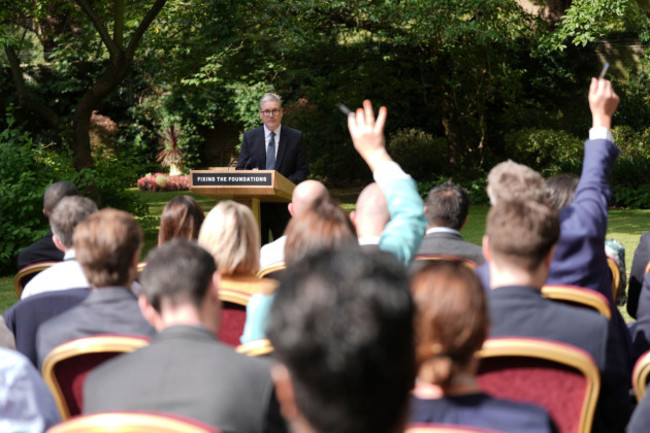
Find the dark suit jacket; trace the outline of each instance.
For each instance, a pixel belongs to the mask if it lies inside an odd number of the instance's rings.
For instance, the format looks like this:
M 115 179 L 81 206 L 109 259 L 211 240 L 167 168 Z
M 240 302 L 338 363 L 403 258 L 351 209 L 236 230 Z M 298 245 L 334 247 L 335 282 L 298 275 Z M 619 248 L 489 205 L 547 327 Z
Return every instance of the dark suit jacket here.
M 445 232 L 438 232 L 426 234 L 423 239 L 419 249 L 416 255 L 448 255 L 471 260 L 480 265 L 484 262 L 481 246 L 476 245 L 463 240 L 460 234 Z
M 31 244 L 20 252 L 17 259 L 17 265 L 19 270 L 29 265 L 41 262 L 50 261 L 62 261 L 64 257 L 64 252 L 58 249 L 55 245 L 52 238 L 52 233 L 50 230 L 45 236 Z
M 282 125 L 276 159 L 275 170 L 279 172 L 290 180 L 296 185 L 306 179 L 309 173 L 307 156 L 305 148 L 302 142 L 302 132 L 298 130 Z M 266 152 L 264 132 L 264 126 L 260 127 L 244 132 L 240 153 L 236 169 L 256 169 L 264 170 L 266 166 Z
M 8 310 L 3 313 L 7 327 L 13 332 L 16 344 L 16 349 L 28 358 L 34 366 L 38 368 L 36 345 L 36 335 L 38 328 L 42 323 L 59 314 L 79 304 L 89 295 L 90 290 L 86 288 L 78 288 L 37 294 L 19 301 Z
M 602 386 L 594 426 L 594 432 L 615 432 L 622 431 L 630 415 L 630 408 L 628 395 L 629 383 L 629 375 L 626 367 L 611 346 L 614 340 L 609 337 L 610 323 L 604 316 L 584 308 L 571 306 L 543 298 L 539 290 L 531 287 L 511 286 L 493 289 L 488 292 L 489 313 L 491 321 L 490 337 L 503 337 L 512 336 L 541 338 L 563 342 L 585 350 L 594 358 L 601 372 Z
M 112 359 L 91 372 L 84 384 L 84 413 L 130 410 L 161 411 L 196 419 L 216 427 L 224 433 L 245 433 L 286 432 L 286 426 L 280 415 L 267 362 L 238 354 L 231 348 L 221 343 L 205 328 L 177 325 L 166 329 L 154 337 L 150 345 L 134 352 Z
M 465 395 L 447 396 L 437 399 L 422 399 L 415 397 L 411 397 L 409 423 L 433 423 L 469 426 L 493 430 L 506 433 L 548 433 L 557 431 L 549 415 L 543 408 L 530 404 L 497 399 L 483 393 Z
M 136 296 L 128 289 L 121 287 L 106 287 L 93 290 L 81 303 L 43 323 L 38 329 L 36 339 L 36 345 L 39 365 L 40 369 L 45 358 L 56 346 L 74 339 L 99 334 L 110 334 L 131 335 L 151 337 L 155 334 L 154 328 L 144 319 L 138 305 Z

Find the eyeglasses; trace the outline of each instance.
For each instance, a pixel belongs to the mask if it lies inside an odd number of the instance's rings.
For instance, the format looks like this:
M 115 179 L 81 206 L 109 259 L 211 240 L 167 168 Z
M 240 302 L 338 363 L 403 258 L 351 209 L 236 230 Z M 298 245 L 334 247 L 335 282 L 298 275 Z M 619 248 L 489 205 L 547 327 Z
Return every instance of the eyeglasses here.
M 274 116 L 278 115 L 281 111 L 280 109 L 274 109 L 272 110 L 267 110 L 261 111 L 262 115 L 266 116 L 264 117 L 269 117 L 270 115 L 274 115 Z

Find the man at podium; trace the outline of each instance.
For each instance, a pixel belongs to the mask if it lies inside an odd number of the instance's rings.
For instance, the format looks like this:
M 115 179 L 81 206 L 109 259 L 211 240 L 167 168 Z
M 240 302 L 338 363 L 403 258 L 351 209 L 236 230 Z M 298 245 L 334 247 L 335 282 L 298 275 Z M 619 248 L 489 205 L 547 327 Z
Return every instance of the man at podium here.
M 282 101 L 279 95 L 272 93 L 267 93 L 259 101 L 259 114 L 264 125 L 244 132 L 240 153 L 236 169 L 241 170 L 259 169 L 264 170 L 276 170 L 295 184 L 299 183 L 306 179 L 309 172 L 306 150 L 302 142 L 302 131 L 280 125 L 283 116 Z M 261 203 L 260 207 L 261 219 L 261 239 L 263 245 L 269 241 L 268 233 L 270 229 L 274 239 L 281 237 L 290 218 L 286 203 Z

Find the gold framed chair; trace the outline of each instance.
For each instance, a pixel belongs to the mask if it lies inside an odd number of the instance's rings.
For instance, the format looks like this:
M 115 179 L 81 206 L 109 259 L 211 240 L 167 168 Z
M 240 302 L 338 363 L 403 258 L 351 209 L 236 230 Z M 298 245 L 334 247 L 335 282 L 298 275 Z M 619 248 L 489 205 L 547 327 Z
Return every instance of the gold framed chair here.
M 53 349 L 44 360 L 42 367 L 43 378 L 54 397 L 61 416 L 62 420 L 81 413 L 83 400 L 83 384 L 88 373 L 94 368 L 103 362 L 119 354 L 133 351 L 149 344 L 149 339 L 145 337 L 117 335 L 97 335 L 89 337 L 79 338 L 62 344 Z
M 218 335 L 219 340 L 234 347 L 238 346 L 240 342 L 239 339 L 243 331 L 246 319 L 246 307 L 251 296 L 254 294 L 260 293 L 269 295 L 275 291 L 278 285 L 278 281 L 267 278 L 263 279 L 252 275 L 248 276 L 236 275 L 238 276 L 221 276 L 219 287 L 219 296 L 222 302 L 221 320 Z
M 632 385 L 637 401 L 641 401 L 645 394 L 647 389 L 647 384 L 650 373 L 650 351 L 646 351 L 636 362 L 632 374 Z
M 268 339 L 259 339 L 243 344 L 236 347 L 236 351 L 245 355 L 253 357 L 260 356 L 264 356 L 268 355 L 273 352 L 274 348 L 273 347 Z
M 278 274 L 282 271 L 286 269 L 286 265 L 284 261 L 280 261 L 278 262 L 272 263 L 260 269 L 256 274 L 258 278 L 276 278 Z
M 477 354 L 480 362 L 477 378 L 480 388 L 494 397 L 535 403 L 546 409 L 557 426 L 560 433 L 590 433 L 601 384 L 599 371 L 592 357 L 586 352 L 576 347 L 558 342 L 534 338 L 491 338 L 486 340 L 482 348 Z
M 45 261 L 26 266 L 20 269 L 14 278 L 14 288 L 17 295 L 19 299 L 20 299 L 25 286 L 35 275 L 42 271 L 59 262 L 53 261 Z
M 542 296 L 546 298 L 584 306 L 592 308 L 608 319 L 611 319 L 611 314 L 610 303 L 602 294 L 589 289 L 576 286 L 566 285 L 544 285 L 541 290 Z
M 616 261 L 612 257 L 607 257 L 607 263 L 612 275 L 612 293 L 614 302 L 618 301 L 619 292 L 618 294 L 621 277 L 620 269 Z
M 196 420 L 169 414 L 150 412 L 128 411 L 130 412 L 109 412 L 78 416 L 58 424 L 48 429 L 46 433 L 113 433 L 117 432 L 128 433 L 219 433 L 218 429 Z
M 432 254 L 430 255 L 416 255 L 414 260 L 420 260 L 424 261 L 429 260 L 437 260 L 456 261 L 460 261 L 464 263 L 468 267 L 473 270 L 477 267 L 477 263 L 469 259 L 464 258 L 455 256 L 447 255 L 442 255 Z
M 404 433 L 500 433 L 499 431 L 469 426 L 433 423 L 429 424 L 423 423 L 415 423 L 413 424 L 408 424 Z
M 645 272 L 643 272 L 647 274 L 649 271 L 650 273 L 650 261 L 646 264 L 645 268 Z

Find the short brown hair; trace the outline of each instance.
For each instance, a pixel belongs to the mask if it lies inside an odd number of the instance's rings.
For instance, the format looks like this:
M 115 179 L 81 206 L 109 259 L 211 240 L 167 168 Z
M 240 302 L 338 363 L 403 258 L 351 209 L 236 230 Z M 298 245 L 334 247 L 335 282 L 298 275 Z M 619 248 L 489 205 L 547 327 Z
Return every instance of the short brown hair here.
M 510 160 L 495 165 L 487 176 L 487 191 L 490 201 L 493 206 L 502 201 L 523 200 L 532 200 L 544 203 L 546 199 L 545 182 L 540 174 L 528 166 L 516 163 Z
M 431 261 L 421 267 L 412 275 L 410 284 L 415 306 L 416 361 L 420 372 L 420 379 L 444 387 L 450 385 L 459 369 L 465 369 L 471 362 L 475 353 L 482 345 L 488 333 L 488 315 L 483 287 L 473 271 L 460 261 Z
M 198 244 L 209 252 L 214 257 L 218 272 L 226 275 L 255 273 L 259 267 L 260 234 L 258 224 L 251 210 L 244 205 L 230 200 L 226 200 L 218 203 L 208 214 L 200 229 L 198 240 Z
M 488 238 L 490 251 L 496 263 L 504 262 L 529 271 L 535 271 L 558 240 L 560 229 L 557 213 L 545 204 L 529 200 L 527 201 L 506 201 L 500 202 L 491 208 L 487 216 L 486 234 Z
M 354 227 L 347 214 L 336 202 L 329 198 L 321 198 L 314 201 L 305 211 L 291 219 L 285 231 L 287 238 L 285 246 L 285 262 L 289 265 L 299 260 L 309 252 L 321 248 L 358 244 L 358 240 L 356 236 Z
M 98 288 L 110 286 L 126 286 L 134 276 L 132 264 L 135 254 L 139 252 L 142 245 L 143 235 L 141 227 L 132 215 L 126 212 L 114 209 L 104 209 L 90 215 L 77 225 L 73 237 L 73 244 L 77 258 L 91 286 Z
M 200 228 L 205 217 L 202 209 L 195 199 L 187 195 L 181 195 L 174 198 L 167 203 L 162 211 L 158 237 L 158 244 L 160 245 L 172 239 L 197 240 Z

